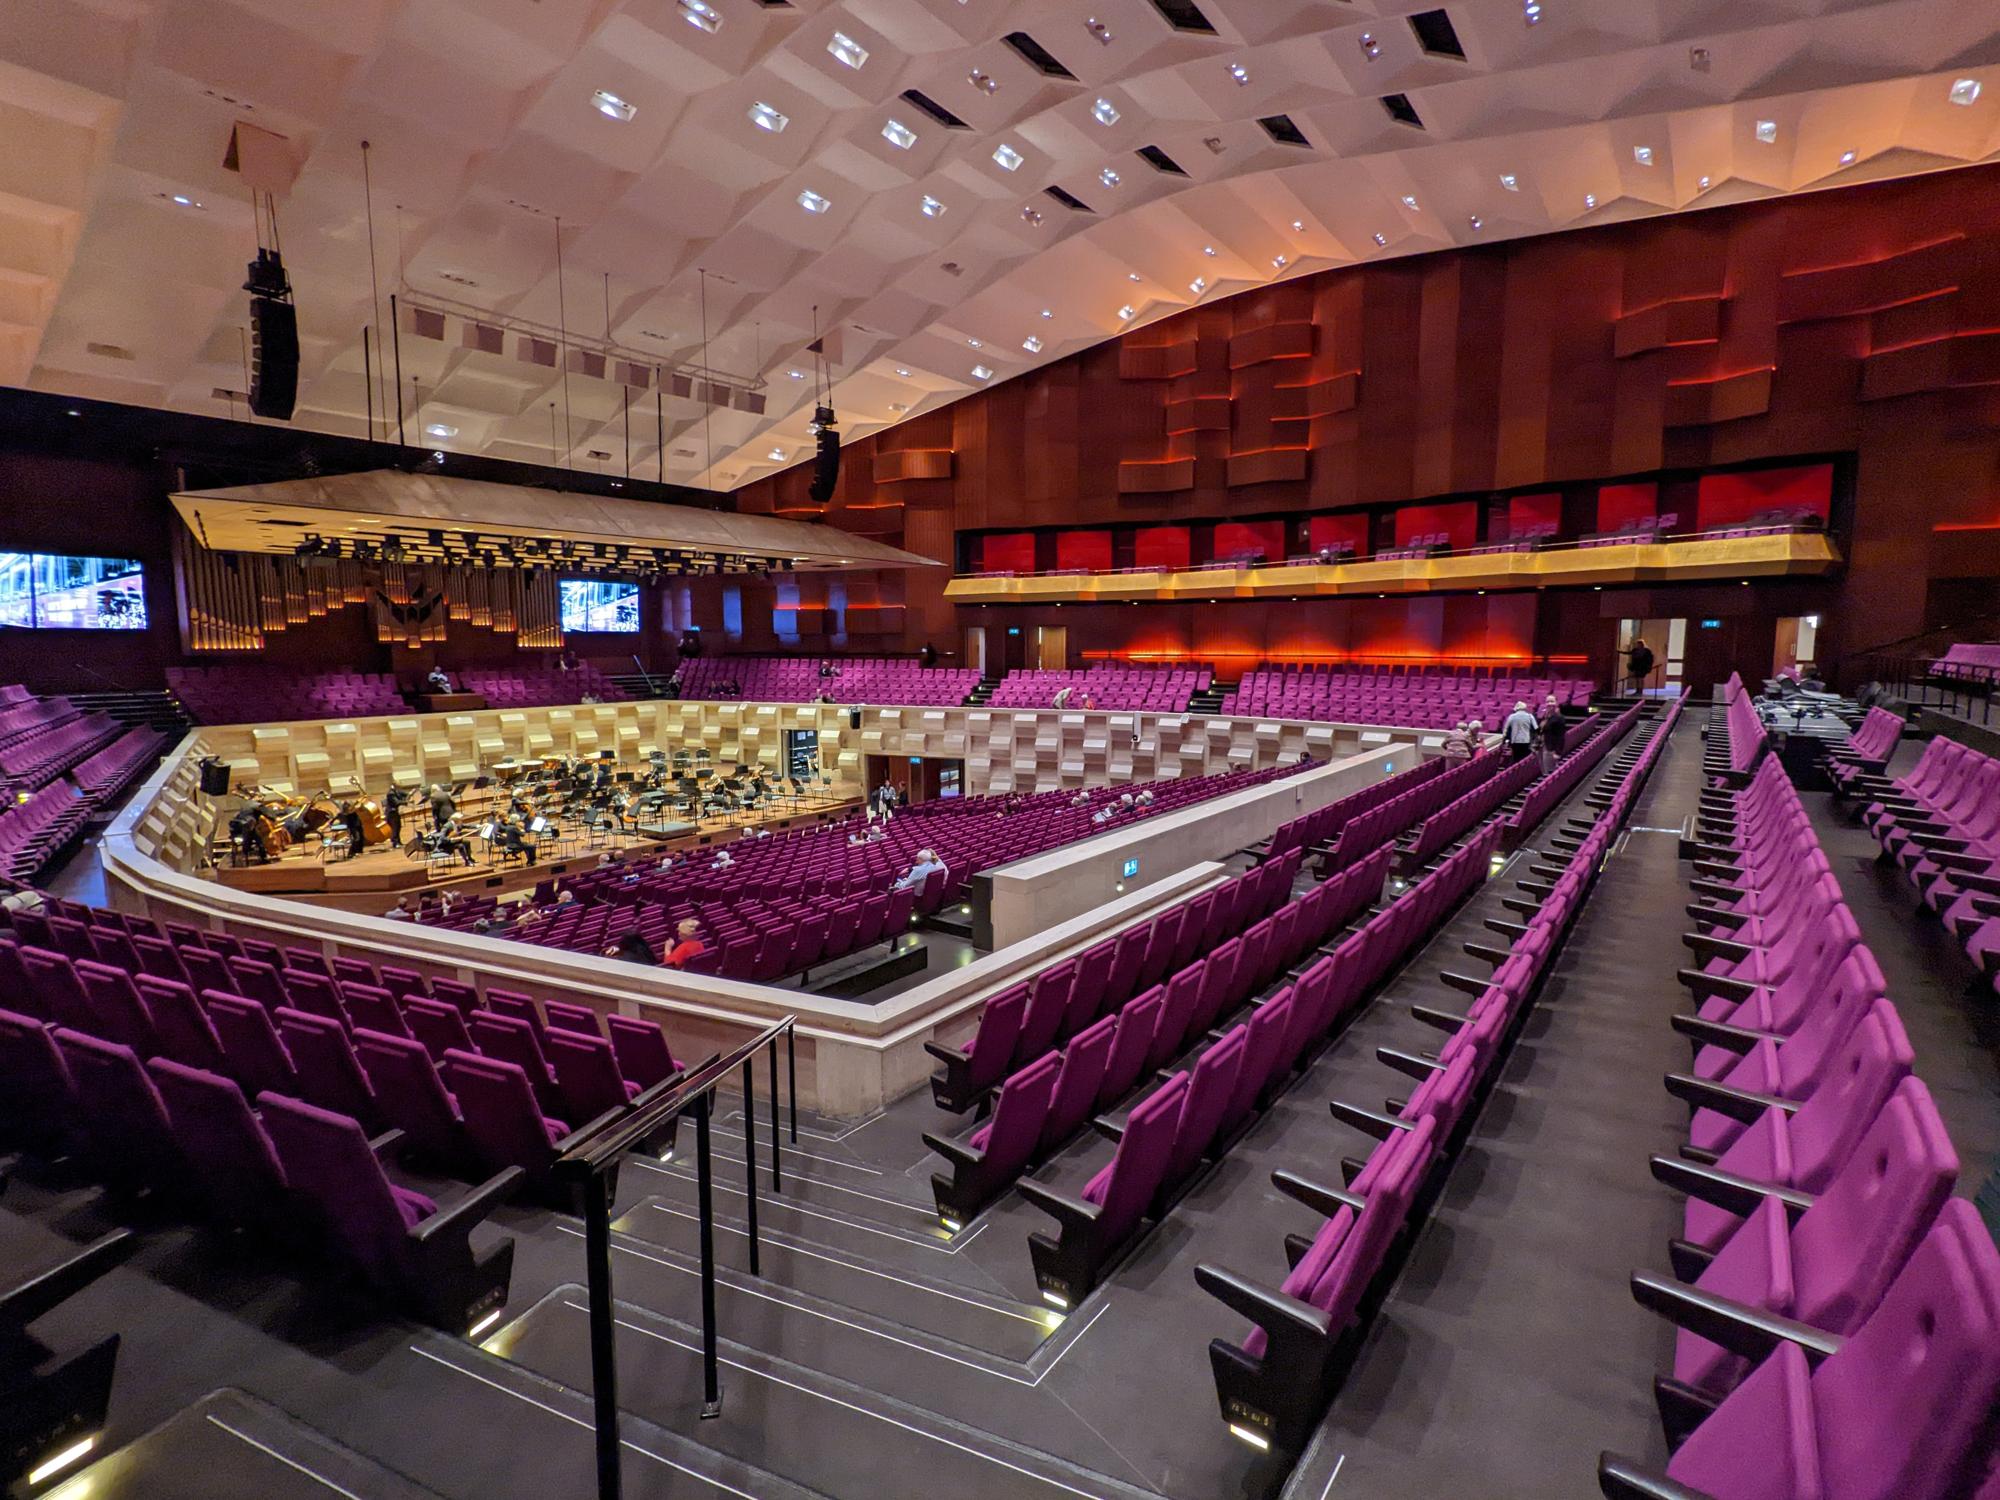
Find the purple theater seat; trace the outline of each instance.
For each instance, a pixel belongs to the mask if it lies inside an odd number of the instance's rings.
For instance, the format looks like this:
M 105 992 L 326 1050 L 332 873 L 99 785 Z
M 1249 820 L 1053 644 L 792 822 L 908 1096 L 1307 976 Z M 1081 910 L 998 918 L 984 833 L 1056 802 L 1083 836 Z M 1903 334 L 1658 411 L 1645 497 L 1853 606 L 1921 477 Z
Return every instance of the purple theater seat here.
M 461 1117 L 430 1056 L 419 1043 L 405 1037 L 357 1028 L 352 1037 L 353 1050 L 383 1116 L 396 1128 L 404 1132 L 409 1147 L 432 1162 L 449 1166 L 466 1160 L 469 1153 Z
M 144 973 L 163 979 L 187 984 L 188 975 L 177 950 L 171 943 L 161 939 L 135 935 L 132 941 Z
M 95 1170 L 108 1181 L 129 1192 L 154 1190 L 183 1197 L 193 1188 L 193 1174 L 175 1142 L 164 1104 L 136 1054 L 129 1048 L 59 1027 L 54 1036 L 76 1088 L 79 1121 L 86 1154 Z
M 430 981 L 431 998 L 452 1005 L 468 1018 L 479 1006 L 479 999 L 476 987 L 463 981 L 433 977 Z
M 552 1027 L 548 1035 L 547 1056 L 569 1119 L 586 1120 L 625 1106 L 640 1092 L 638 1083 L 625 1081 L 609 1043 L 602 1038 Z
M 35 997 L 34 1011 L 56 1023 L 89 1033 L 95 1030 L 95 1017 L 71 959 L 64 953 L 31 946 L 18 949 L 18 957 L 27 982 Z
M 326 976 L 309 971 L 286 969 L 279 974 L 287 998 L 286 1003 L 289 1008 L 310 1013 L 337 1023 L 343 1030 L 351 1029 L 351 1020 L 339 994 L 336 982 Z
M 413 995 L 429 998 L 430 992 L 424 977 L 415 970 L 395 966 L 377 965 L 378 984 L 400 1000 Z
M 1119 1017 L 1115 1014 L 1104 1016 L 1077 1034 L 1063 1050 L 1055 1089 L 1036 1145 L 1035 1156 L 1043 1157 L 1081 1129 L 1094 1112 L 1116 1036 Z
M 1161 1202 L 1192 1174 L 1204 1154 L 1208 1151 L 1233 1100 L 1247 1040 L 1247 1027 L 1238 1025 L 1205 1050 L 1193 1070 L 1160 1186 Z
M 446 1331 L 459 1335 L 479 1326 L 504 1305 L 511 1274 L 513 1245 L 510 1239 L 477 1256 L 469 1244 L 470 1230 L 517 1189 L 522 1175 L 517 1168 L 503 1171 L 443 1209 L 423 1195 L 392 1185 L 356 1121 L 282 1096 L 264 1095 L 257 1102 L 295 1200 L 308 1208 L 330 1245 L 368 1281 L 396 1298 L 410 1313 Z
M 1029 997 L 1015 1046 L 1013 1060 L 1017 1066 L 1039 1058 L 1056 1044 L 1067 1012 L 1075 976 L 1074 961 L 1065 960 L 1039 973 L 1030 983 Z
M 26 1147 L 43 1156 L 61 1155 L 81 1115 L 75 1082 L 50 1028 L 34 1017 L 0 1009 L 0 1091 L 4 1091 L 10 1107 L 0 1115 L 0 1142 Z
M 453 1049 L 472 1051 L 472 1043 L 463 1017 L 455 1007 L 427 998 L 412 996 L 402 1001 L 402 1013 L 413 1038 L 426 1048 L 434 1060 L 441 1063 L 446 1051 Z
M 151 1015 L 127 971 L 92 961 L 82 961 L 74 966 L 77 977 L 83 984 L 92 1018 L 91 1033 L 130 1047 L 142 1057 L 151 1057 L 162 1050 Z
M 567 1122 L 542 1115 L 525 1074 L 518 1066 L 454 1048 L 443 1058 L 442 1073 L 460 1107 L 469 1141 L 483 1171 L 496 1172 L 511 1166 L 524 1169 L 532 1186 L 541 1180 L 572 1131 Z M 616 1114 L 609 1111 L 583 1128 L 598 1129 Z M 558 1206 L 568 1207 L 565 1194 Z
M 295 1066 L 298 1096 L 322 1108 L 354 1117 L 372 1137 L 391 1127 L 355 1055 L 348 1031 L 340 1022 L 304 1011 L 281 1008 L 275 1016 L 281 1038 Z
M 396 997 L 384 987 L 343 980 L 339 982 L 342 1003 L 353 1027 L 410 1038 L 410 1029 Z
M 139 975 L 135 987 L 150 1013 L 161 1053 L 188 1066 L 213 1071 L 227 1071 L 220 1040 L 211 1019 L 188 984 L 149 975 Z
M 270 1140 L 235 1082 L 216 1073 L 190 1068 L 166 1058 L 155 1058 L 146 1065 L 165 1105 L 179 1149 L 196 1173 L 198 1193 L 221 1218 L 236 1225 L 281 1228 L 288 1224 L 286 1183 Z
M 289 1002 L 289 996 L 275 968 L 271 964 L 252 958 L 229 958 L 225 964 L 230 976 L 229 990 L 273 1010 Z
M 1096 1102 L 1096 1108 L 1107 1108 L 1125 1096 L 1146 1072 L 1148 1059 L 1161 1027 L 1161 1016 L 1165 1003 L 1166 989 L 1157 985 L 1124 1004 L 1116 1016 L 1113 1044 L 1108 1055 Z
M 1013 1180 L 1032 1157 L 1038 1143 L 1057 1080 L 1059 1061 L 1054 1054 L 1045 1054 L 1008 1078 L 1000 1089 L 992 1117 L 963 1143 L 925 1132 L 923 1142 L 952 1166 L 951 1177 L 933 1173 L 932 1182 L 939 1215 L 949 1229 L 962 1227 Z
M 519 1020 L 529 1026 L 538 1043 L 546 1036 L 546 1025 L 540 1009 L 529 996 L 512 991 L 491 989 L 487 991 L 484 1009 L 494 1014 Z
M 544 1003 L 547 1026 L 551 1028 L 603 1038 L 604 1032 L 597 1011 L 589 1007 L 551 1000 Z
M 515 1016 L 482 1012 L 474 1015 L 468 1029 L 479 1053 L 512 1062 L 524 1070 L 544 1111 L 554 1113 L 564 1108 L 564 1101 L 541 1040 L 528 1022 Z
M 613 1014 L 604 1017 L 620 1074 L 644 1091 L 681 1074 L 684 1067 L 672 1054 L 662 1026 L 656 1021 Z
M 256 1002 L 236 995 L 206 990 L 200 997 L 222 1047 L 223 1069 L 251 1095 L 267 1091 L 291 1094 L 298 1088 L 295 1068 L 277 1033 L 270 1012 Z

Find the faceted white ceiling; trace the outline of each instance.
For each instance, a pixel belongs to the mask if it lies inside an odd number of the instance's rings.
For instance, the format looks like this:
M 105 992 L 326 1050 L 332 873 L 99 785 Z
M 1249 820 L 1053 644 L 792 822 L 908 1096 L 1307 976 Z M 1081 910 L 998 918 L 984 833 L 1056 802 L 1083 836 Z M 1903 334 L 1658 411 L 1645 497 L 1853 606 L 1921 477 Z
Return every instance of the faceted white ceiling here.
M 256 247 L 249 188 L 223 161 L 238 122 L 275 134 L 295 174 L 278 208 L 303 341 L 296 426 L 362 436 L 372 403 L 394 423 L 396 349 L 386 329 L 364 365 L 363 326 L 385 324 L 389 298 L 567 330 L 573 346 L 681 368 L 703 359 L 720 381 L 765 392 L 763 413 L 639 389 L 615 378 L 465 347 L 456 317 L 438 339 L 402 334 L 401 392 L 413 443 L 471 453 L 655 476 L 663 427 L 668 480 L 732 488 L 805 456 L 814 385 L 808 341 L 826 329 L 834 405 L 848 440 L 1206 298 L 1329 267 L 1962 165 L 2000 155 L 2000 5 L 1960 0 L 1161 0 L 0 0 L 0 382 L 218 416 L 241 415 L 247 345 L 244 266 Z M 947 125 L 905 96 L 913 89 L 957 119 Z

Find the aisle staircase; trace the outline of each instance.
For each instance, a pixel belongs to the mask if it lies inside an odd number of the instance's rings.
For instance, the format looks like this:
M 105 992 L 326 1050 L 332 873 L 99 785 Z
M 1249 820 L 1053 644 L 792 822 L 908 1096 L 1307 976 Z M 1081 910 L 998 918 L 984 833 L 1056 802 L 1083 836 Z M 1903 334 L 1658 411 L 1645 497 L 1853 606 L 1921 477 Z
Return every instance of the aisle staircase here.
M 100 711 L 125 724 L 153 728 L 177 739 L 191 727 L 191 719 L 174 696 L 164 689 L 142 690 L 118 690 L 71 692 L 62 695 L 82 713 Z
M 990 700 L 992 695 L 1005 678 L 1007 674 L 1003 671 L 996 675 L 989 673 L 983 677 L 964 701 L 963 707 L 984 707 Z
M 1227 695 L 1236 691 L 1239 683 L 1224 683 L 1212 680 L 1210 686 L 1193 694 L 1190 700 L 1188 712 L 1201 715 L 1214 715 L 1221 712 L 1223 702 Z

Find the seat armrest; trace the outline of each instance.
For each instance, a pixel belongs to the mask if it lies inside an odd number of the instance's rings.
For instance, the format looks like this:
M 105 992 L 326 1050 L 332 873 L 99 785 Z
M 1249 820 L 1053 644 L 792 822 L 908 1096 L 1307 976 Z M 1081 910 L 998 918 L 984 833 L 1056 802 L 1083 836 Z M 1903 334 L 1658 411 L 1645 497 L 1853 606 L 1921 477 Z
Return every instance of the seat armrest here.
M 59 1262 L 0 1292 L 0 1329 L 15 1334 L 124 1261 L 138 1247 L 139 1239 L 129 1228 L 110 1231 Z
M 1754 950 L 1752 945 L 1700 932 L 1683 933 L 1683 944 L 1692 950 L 1700 961 L 1705 962 L 1718 958 L 1735 961 L 1748 957 Z
M 1646 1469 L 1636 1461 L 1603 1451 L 1599 1459 L 1598 1480 L 1601 1494 L 1608 1500 L 1717 1500 L 1711 1493 L 1682 1485 L 1662 1474 Z
M 1954 872 L 1951 878 L 1954 885 L 1965 890 L 1979 892 L 1989 895 L 2000 896 L 2000 876 L 1969 872 Z
M 1919 844 L 1929 851 L 1930 862 L 1951 873 L 1955 881 L 1962 875 L 1982 875 L 1993 868 L 1993 862 L 1990 857 L 1943 849 L 1931 850 L 1929 845 Z
M 1747 1053 L 1761 1040 L 1781 1042 L 1785 1039 L 1780 1034 L 1708 1020 L 1693 1014 L 1675 1014 L 1670 1021 L 1675 1031 L 1700 1043 L 1716 1045 L 1738 1053 Z
M 961 1067 L 969 1062 L 969 1050 L 954 1048 L 932 1040 L 927 1040 L 922 1044 L 926 1053 L 950 1067 L 957 1066 Z
M 399 1149 L 405 1139 L 405 1132 L 399 1128 L 392 1128 L 371 1139 L 369 1143 L 371 1151 L 379 1158 Z
M 1272 1171 L 1271 1181 L 1280 1191 L 1325 1217 L 1332 1217 L 1344 1207 L 1357 1213 L 1366 1207 L 1366 1198 L 1341 1190 L 1323 1186 L 1286 1169 Z
M 1121 1141 L 1129 1120 L 1129 1112 L 1118 1115 L 1104 1115 L 1093 1117 L 1091 1124 L 1093 1129 L 1106 1138 L 1114 1142 Z
M 1762 1361 L 1781 1342 L 1795 1343 L 1814 1364 L 1838 1350 L 1844 1339 L 1807 1325 L 1652 1272 L 1638 1271 L 1632 1274 L 1631 1285 L 1635 1301 L 1679 1327 L 1752 1361 Z
M 1912 831 L 1910 840 L 1925 850 L 1940 854 L 1962 854 L 1970 847 L 1971 841 L 1963 838 L 1933 834 L 1926 831 Z
M 1456 1033 L 1465 1023 L 1466 1017 L 1419 1004 L 1412 1004 L 1409 1009 L 1413 1017 L 1427 1025 L 1449 1033 Z
M 1378 1059 L 1400 1072 L 1420 1081 L 1441 1070 L 1443 1065 L 1435 1061 L 1393 1048 L 1378 1047 L 1377 1052 Z
M 1200 1262 L 1195 1269 L 1195 1278 L 1199 1286 L 1231 1309 L 1274 1334 L 1287 1331 L 1322 1340 L 1328 1339 L 1333 1331 L 1327 1315 L 1309 1304 L 1207 1262 Z
M 1800 1103 L 1775 1096 L 1737 1088 L 1714 1080 L 1704 1079 L 1693 1074 L 1667 1074 L 1665 1085 L 1669 1093 L 1695 1108 L 1708 1108 L 1743 1123 L 1753 1123 L 1770 1108 L 1789 1115 L 1797 1112 Z
M 1750 1216 L 1766 1198 L 1776 1198 L 1786 1210 L 1789 1219 L 1796 1220 L 1814 1201 L 1812 1194 L 1772 1184 L 1755 1182 L 1718 1168 L 1705 1166 L 1679 1159 L 1656 1155 L 1649 1160 L 1653 1177 L 1668 1188 L 1680 1191 L 1740 1218 Z
M 927 1132 L 921 1134 L 922 1142 L 931 1150 L 955 1166 L 972 1166 L 983 1160 L 984 1152 L 963 1143 Z
M 1064 1234 L 1074 1228 L 1080 1230 L 1093 1224 L 1101 1212 L 1097 1206 L 1058 1191 L 1029 1178 L 1023 1178 L 1016 1183 L 1016 1189 L 1025 1200 L 1055 1217 Z
M 1694 992 L 1697 999 L 1704 999 L 1716 995 L 1732 998 L 1739 1001 L 1749 999 L 1756 993 L 1757 987 L 1754 983 L 1721 975 L 1712 975 L 1695 968 L 1684 968 L 1677 971 L 1677 980 Z
M 1335 1118 L 1377 1140 L 1388 1140 L 1398 1132 L 1415 1129 L 1414 1125 L 1393 1115 L 1373 1111 L 1338 1100 L 1331 1100 L 1328 1105 Z
M 504 1169 L 439 1210 L 410 1231 L 411 1238 L 420 1246 L 447 1234 L 464 1235 L 512 1197 L 523 1183 L 526 1175 L 522 1167 L 512 1166 Z

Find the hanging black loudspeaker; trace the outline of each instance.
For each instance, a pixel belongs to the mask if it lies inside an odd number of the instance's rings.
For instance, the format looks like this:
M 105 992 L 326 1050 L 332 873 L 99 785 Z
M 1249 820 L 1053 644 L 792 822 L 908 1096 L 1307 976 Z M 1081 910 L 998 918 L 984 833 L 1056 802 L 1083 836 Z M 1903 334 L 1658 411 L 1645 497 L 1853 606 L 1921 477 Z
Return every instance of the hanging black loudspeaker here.
M 835 414 L 830 406 L 820 405 L 815 408 L 814 425 L 817 435 L 813 477 L 809 492 L 811 500 L 818 505 L 830 502 L 837 486 L 840 464 L 840 446 Z

